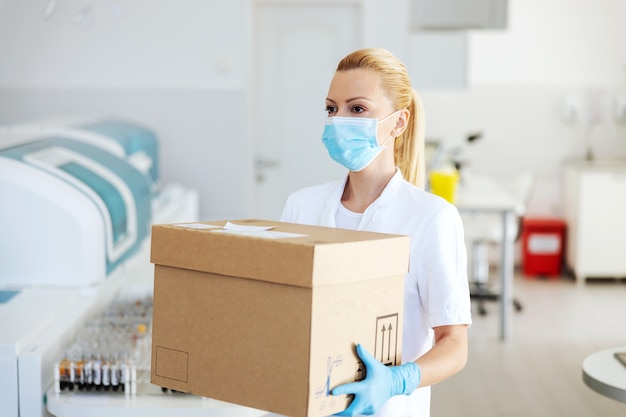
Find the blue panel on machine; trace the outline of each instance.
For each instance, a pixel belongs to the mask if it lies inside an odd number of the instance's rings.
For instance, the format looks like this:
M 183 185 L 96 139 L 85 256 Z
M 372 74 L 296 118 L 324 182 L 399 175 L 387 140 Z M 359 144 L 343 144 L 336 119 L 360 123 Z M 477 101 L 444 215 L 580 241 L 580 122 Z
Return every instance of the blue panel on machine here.
M 46 172 L 78 189 L 98 207 L 105 225 L 106 237 L 106 270 L 107 274 L 122 262 L 136 252 L 144 239 L 149 233 L 148 226 L 151 220 L 151 203 L 152 183 L 146 176 L 126 161 L 115 155 L 91 144 L 72 139 L 54 136 L 41 139 L 22 145 L 0 151 L 0 157 L 12 158 Z
M 159 169 L 158 164 L 158 141 L 156 135 L 150 130 L 136 124 L 115 120 L 103 120 L 105 121 L 94 122 L 78 126 L 79 128 L 98 133 L 116 140 L 125 150 L 128 156 L 140 152 L 144 152 L 152 159 L 152 165 L 148 171 L 154 183 L 158 182 Z

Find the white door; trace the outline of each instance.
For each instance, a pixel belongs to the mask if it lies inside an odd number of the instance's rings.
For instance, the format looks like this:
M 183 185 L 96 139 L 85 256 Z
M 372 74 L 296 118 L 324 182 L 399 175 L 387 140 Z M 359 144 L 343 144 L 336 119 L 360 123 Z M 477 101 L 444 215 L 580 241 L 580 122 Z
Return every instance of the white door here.
M 253 141 L 256 151 L 255 217 L 267 219 L 279 219 L 287 196 L 296 189 L 340 178 L 347 173 L 345 169 L 330 159 L 321 141 L 325 113 L 324 108 L 329 84 L 339 60 L 357 47 L 359 40 L 359 7 L 355 4 L 323 4 L 295 2 L 291 4 L 283 2 L 271 4 L 259 4 L 254 8 L 253 71 L 252 105 Z

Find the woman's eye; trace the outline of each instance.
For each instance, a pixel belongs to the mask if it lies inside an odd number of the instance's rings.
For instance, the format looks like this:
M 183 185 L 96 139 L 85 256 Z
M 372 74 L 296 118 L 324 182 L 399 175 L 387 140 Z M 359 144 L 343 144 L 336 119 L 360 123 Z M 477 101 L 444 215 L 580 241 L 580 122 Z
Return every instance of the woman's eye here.
M 352 112 L 357 113 L 362 113 L 366 111 L 367 110 L 363 107 L 359 105 L 355 105 L 357 106 L 352 107 Z
M 325 111 L 329 114 L 336 113 L 337 111 L 337 107 L 328 105 L 328 106 L 325 107 Z

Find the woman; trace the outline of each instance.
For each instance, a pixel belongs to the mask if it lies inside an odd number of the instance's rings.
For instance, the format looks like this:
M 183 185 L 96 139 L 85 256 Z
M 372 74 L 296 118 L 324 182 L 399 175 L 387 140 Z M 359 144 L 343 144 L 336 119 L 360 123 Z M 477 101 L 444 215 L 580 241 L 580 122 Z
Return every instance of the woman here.
M 467 328 L 471 323 L 471 317 L 462 222 L 456 208 L 441 198 L 423 191 L 425 180 L 423 123 L 419 98 L 411 86 L 405 66 L 385 49 L 361 49 L 350 54 L 340 61 L 330 85 L 326 102 L 327 119 L 322 139 L 332 159 L 349 169 L 347 177 L 338 181 L 299 190 L 289 197 L 283 212 L 282 221 L 395 234 L 410 235 L 410 266 L 405 282 L 405 313 L 402 357 L 405 363 L 395 367 L 385 367 L 358 344 L 357 352 L 366 366 L 366 380 L 335 387 L 331 394 L 354 394 L 354 399 L 342 415 L 376 414 L 382 416 L 428 416 L 430 409 L 430 386 L 444 380 L 462 369 L 467 361 Z

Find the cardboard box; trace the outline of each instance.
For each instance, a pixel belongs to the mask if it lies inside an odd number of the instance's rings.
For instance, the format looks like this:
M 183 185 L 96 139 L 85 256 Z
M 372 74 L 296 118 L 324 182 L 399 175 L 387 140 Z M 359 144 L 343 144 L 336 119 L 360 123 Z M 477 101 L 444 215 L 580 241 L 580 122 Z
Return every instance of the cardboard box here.
M 329 390 L 340 384 L 364 378 L 364 370 L 355 353 L 355 343 L 360 343 L 386 365 L 401 364 L 404 279 L 409 263 L 409 237 L 257 220 L 238 220 L 231 223 L 248 227 L 275 226 L 269 231 L 227 230 L 225 221 L 179 225 L 154 225 L 152 231 L 151 261 L 155 266 L 151 381 L 159 386 L 294 417 L 331 415 L 346 408 L 351 399 L 346 396 L 331 396 Z

